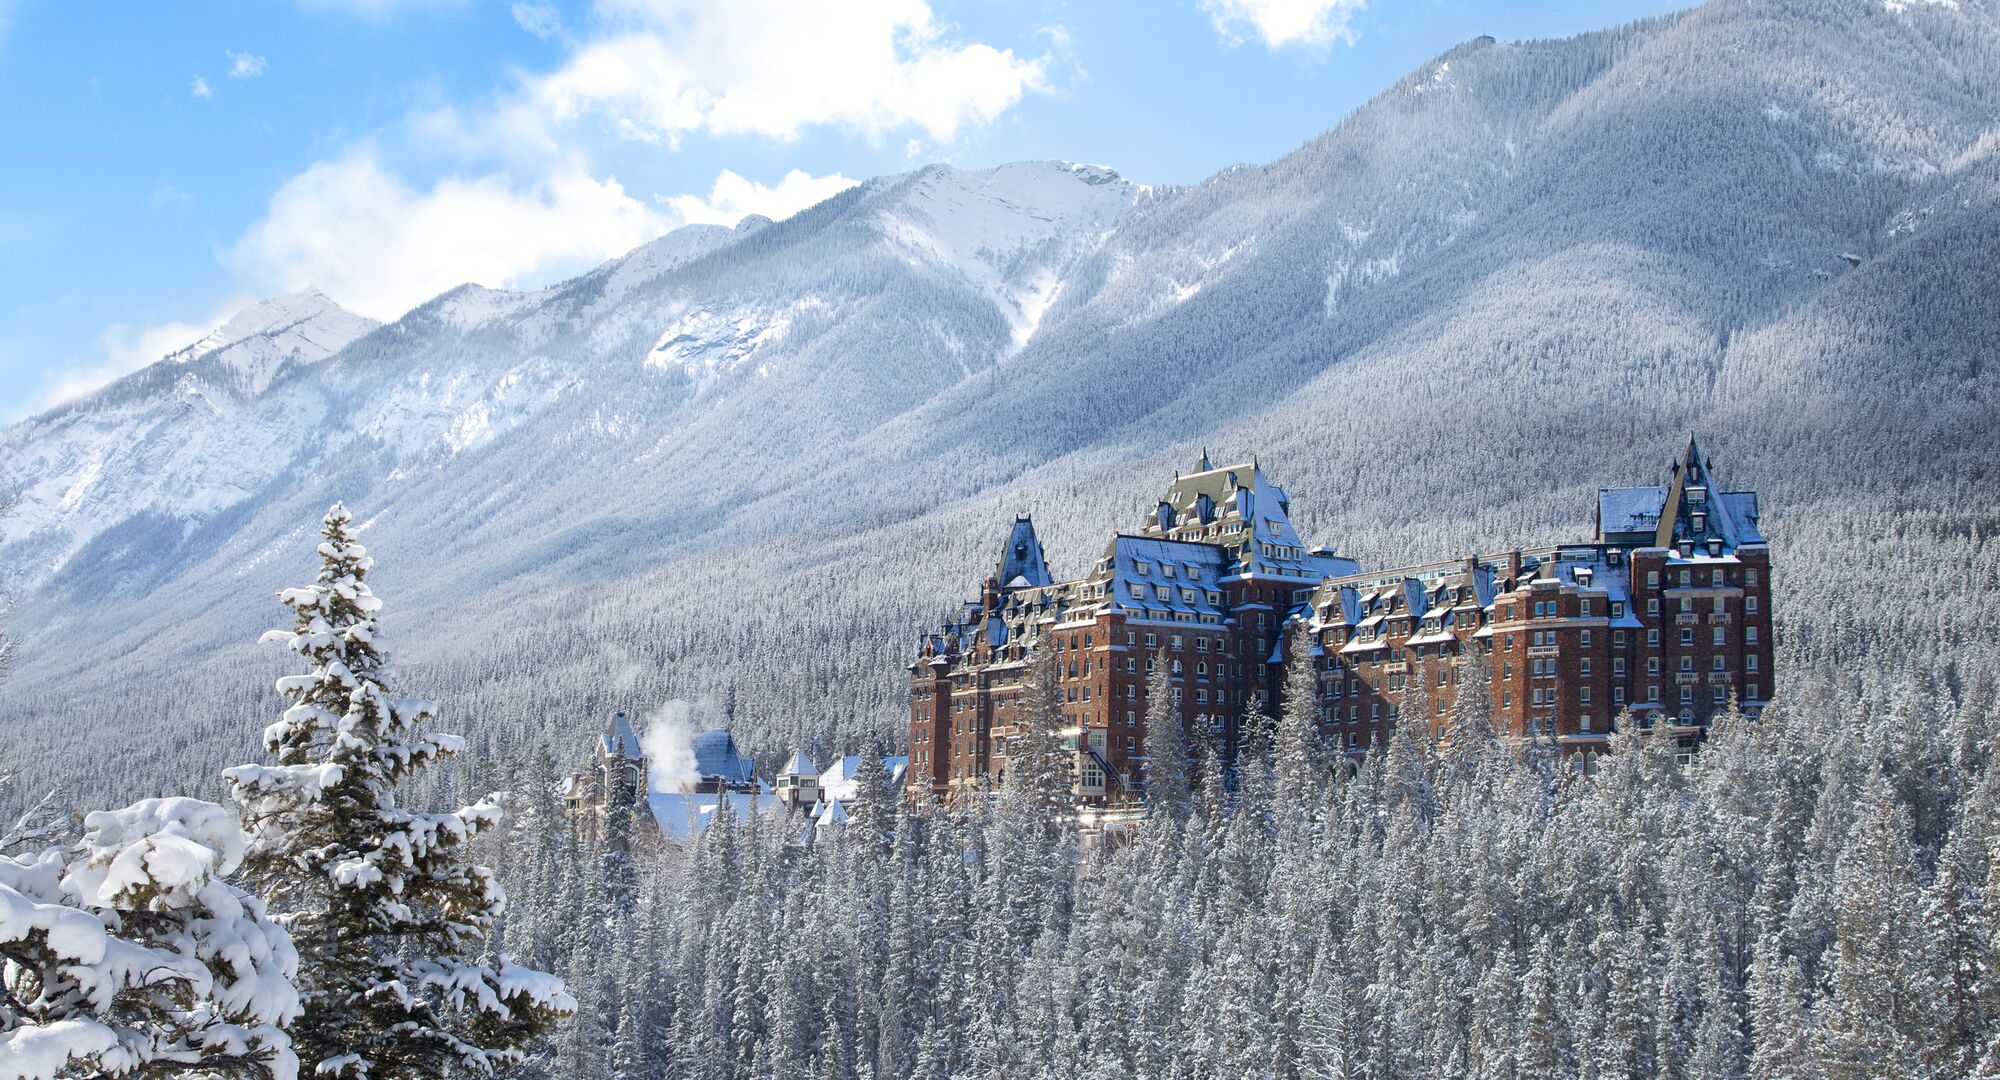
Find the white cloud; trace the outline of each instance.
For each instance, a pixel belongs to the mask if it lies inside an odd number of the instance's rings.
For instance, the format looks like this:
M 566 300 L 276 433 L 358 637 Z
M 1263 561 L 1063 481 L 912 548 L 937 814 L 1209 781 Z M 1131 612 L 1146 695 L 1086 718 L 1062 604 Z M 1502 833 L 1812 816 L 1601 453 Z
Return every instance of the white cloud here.
M 205 100 L 211 100 L 213 96 L 213 91 L 202 76 L 194 75 L 190 87 L 191 96 Z
M 1295 45 L 1321 50 L 1337 41 L 1352 42 L 1355 37 L 1350 25 L 1355 14 L 1365 7 L 1367 0 L 1202 0 L 1202 7 L 1209 15 L 1218 33 L 1233 45 L 1240 45 L 1253 36 L 1272 49 Z
M 226 321 L 237 310 L 251 302 L 249 297 L 237 296 L 205 323 L 170 321 L 148 326 L 134 326 L 122 323 L 112 325 L 99 336 L 97 355 L 45 373 L 39 393 L 13 416 L 0 417 L 4 421 L 36 414 L 89 394 L 180 349 L 195 343 Z
M 319 286 L 344 306 L 379 319 L 393 319 L 419 303 L 467 281 L 498 288 L 535 287 L 598 264 L 664 232 L 672 223 L 665 215 L 626 193 L 616 180 L 597 181 L 580 168 L 567 165 L 531 182 L 517 183 L 502 175 L 445 179 L 422 191 L 384 168 L 371 148 L 365 146 L 339 159 L 322 162 L 286 182 L 271 199 L 266 213 L 226 254 L 228 264 L 263 294 Z
M 1047 58 L 1029 59 L 984 43 L 954 41 L 924 0 L 732 0 L 606 0 L 598 6 L 608 34 L 581 47 L 561 69 L 530 82 L 510 119 L 559 123 L 597 116 L 622 138 L 673 144 L 686 133 L 751 134 L 788 140 L 815 126 L 839 127 L 872 136 L 913 128 L 946 142 L 968 127 L 991 123 L 1029 93 L 1048 92 Z
M 533 36 L 546 40 L 553 39 L 567 39 L 568 35 L 560 11 L 553 4 L 518 2 L 512 4 L 510 11 L 515 22 Z
M 222 256 L 241 280 L 264 295 L 316 285 L 357 312 L 386 320 L 468 280 L 492 287 L 536 287 L 615 257 L 681 223 L 737 221 L 753 213 L 781 219 L 853 185 L 851 178 L 794 170 L 768 185 L 724 169 L 706 194 L 635 195 L 591 167 L 585 148 L 596 134 L 669 145 L 694 135 L 753 135 L 786 141 L 814 128 L 835 128 L 876 138 L 892 132 L 937 144 L 1000 117 L 1029 93 L 1049 92 L 1046 57 L 1032 60 L 986 44 L 958 40 L 921 0 L 599 0 L 588 24 L 594 37 L 579 44 L 542 0 L 521 0 L 510 9 L 523 28 L 561 41 L 567 57 L 551 72 L 523 76 L 515 87 L 474 110 L 454 106 L 412 111 L 400 125 L 294 176 L 273 193 L 265 212 Z M 415 184 L 398 171 L 399 149 L 416 149 L 415 158 L 462 163 L 464 174 Z M 320 4 L 374 13 L 393 0 L 317 0 Z
M 776 220 L 782 220 L 854 186 L 858 182 L 838 173 L 817 177 L 794 168 L 775 185 L 766 185 L 749 180 L 730 170 L 724 170 L 717 178 L 707 196 L 683 195 L 662 199 L 681 224 L 711 223 L 733 226 L 749 215 L 757 214 Z
M 264 75 L 268 68 L 268 63 L 265 57 L 245 52 L 238 52 L 234 50 L 225 50 L 226 55 L 232 62 L 228 73 L 230 77 L 241 79 L 255 78 Z

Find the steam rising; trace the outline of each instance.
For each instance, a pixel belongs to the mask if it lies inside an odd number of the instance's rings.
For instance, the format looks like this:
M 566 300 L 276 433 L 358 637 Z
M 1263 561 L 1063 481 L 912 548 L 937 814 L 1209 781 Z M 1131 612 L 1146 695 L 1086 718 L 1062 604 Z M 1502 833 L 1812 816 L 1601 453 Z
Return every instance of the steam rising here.
M 676 700 L 668 702 L 649 716 L 640 739 L 642 751 L 647 761 L 648 785 L 652 792 L 669 793 L 690 791 L 700 776 L 693 747 L 696 707 L 689 702 Z

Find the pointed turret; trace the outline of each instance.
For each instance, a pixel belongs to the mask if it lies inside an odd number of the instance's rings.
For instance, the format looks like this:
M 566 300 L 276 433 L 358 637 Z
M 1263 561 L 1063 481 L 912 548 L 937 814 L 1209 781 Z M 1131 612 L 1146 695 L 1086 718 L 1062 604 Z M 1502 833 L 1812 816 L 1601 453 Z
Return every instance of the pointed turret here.
M 1046 563 L 1042 545 L 1035 534 L 1031 516 L 1017 515 L 995 576 L 1002 591 L 1009 591 L 1020 588 L 1046 586 L 1053 582 Z

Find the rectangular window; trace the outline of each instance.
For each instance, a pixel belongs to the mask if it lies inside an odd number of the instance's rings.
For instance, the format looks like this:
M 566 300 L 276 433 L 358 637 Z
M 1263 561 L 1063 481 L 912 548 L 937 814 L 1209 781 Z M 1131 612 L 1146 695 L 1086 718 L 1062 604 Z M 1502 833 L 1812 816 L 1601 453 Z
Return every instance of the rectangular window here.
M 1579 659 L 1579 674 L 1590 674 L 1592 661 L 1589 657 L 1583 657 Z
M 1680 644 L 1683 646 L 1693 646 L 1693 629 L 1690 627 L 1683 627 L 1680 631 Z
M 1759 695 L 1759 684 L 1755 683 L 1748 683 L 1746 686 L 1746 698 L 1752 700 L 1757 700 Z
M 1744 598 L 1744 609 L 1746 613 L 1756 613 L 1758 610 L 1758 600 L 1756 596 L 1747 594 Z
M 1592 615 L 1592 601 L 1588 598 L 1584 598 L 1580 600 L 1580 614 L 1585 617 Z
M 1649 629 L 1647 633 L 1647 645 L 1657 647 L 1660 643 L 1660 637 L 1658 629 Z
M 1660 611 L 1660 603 L 1658 597 L 1648 598 L 1647 605 L 1648 614 L 1657 615 Z
M 1757 627 L 1749 626 L 1744 628 L 1744 635 L 1746 644 L 1756 644 L 1759 640 L 1758 636 L 1759 632 Z
M 1610 618 L 1617 619 L 1624 617 L 1624 603 L 1621 601 L 1612 601 L 1610 607 Z
M 1725 644 L 1725 632 L 1722 626 L 1717 626 L 1712 629 L 1712 645 L 1717 646 L 1721 646 Z
M 1651 683 L 1648 687 L 1648 702 L 1657 703 L 1660 699 L 1659 686 Z
M 1660 585 L 1660 572 L 1656 570 L 1648 572 L 1648 584 L 1654 586 Z
M 1693 687 L 1690 685 L 1684 685 L 1679 688 L 1679 697 L 1682 704 L 1690 704 L 1693 700 Z
M 1758 582 L 1758 571 L 1753 568 L 1746 568 L 1744 572 L 1745 586 L 1755 586 Z
M 1660 662 L 1658 656 L 1647 658 L 1647 674 L 1657 674 L 1660 669 Z
M 1745 667 L 1747 672 L 1757 672 L 1759 669 L 1759 658 L 1755 653 L 1746 655 L 1745 660 Z
M 1717 671 L 1723 670 L 1724 664 L 1724 656 L 1720 654 L 1714 654 L 1711 658 L 1711 666 L 1712 670 Z
M 1624 705 L 1626 698 L 1626 694 L 1624 686 L 1614 686 L 1612 692 L 1614 705 Z
M 1587 686 L 1579 688 L 1579 695 L 1578 699 L 1580 704 L 1585 705 L 1591 704 L 1592 698 L 1592 688 Z

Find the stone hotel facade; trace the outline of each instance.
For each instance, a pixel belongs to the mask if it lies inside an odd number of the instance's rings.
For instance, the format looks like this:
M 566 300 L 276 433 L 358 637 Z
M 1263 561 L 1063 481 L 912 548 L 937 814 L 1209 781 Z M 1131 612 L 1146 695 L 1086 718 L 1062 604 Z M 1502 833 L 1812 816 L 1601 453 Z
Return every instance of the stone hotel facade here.
M 1306 548 L 1290 522 L 1290 499 L 1252 463 L 1216 469 L 1205 458 L 1194 474 L 1178 477 L 1136 533 L 1115 535 L 1089 573 L 1055 582 L 1029 519 L 1018 518 L 980 595 L 924 640 L 910 669 L 911 731 L 908 791 L 915 797 L 963 799 L 1002 782 L 1031 647 L 1054 651 L 1068 726 L 1077 730 L 1077 796 L 1084 805 L 1127 805 L 1143 795 L 1147 681 L 1156 656 L 1170 665 L 1170 684 L 1192 736 L 1233 747 L 1247 708 L 1279 709 L 1288 637 L 1308 633 L 1318 674 L 1324 732 L 1353 753 L 1366 753 L 1399 722 L 1422 723 L 1445 735 L 1453 701 L 1466 700 L 1464 679 L 1482 679 L 1497 731 L 1583 753 L 1602 748 L 1619 714 L 1691 747 L 1711 717 L 1734 702 L 1752 716 L 1768 701 L 1772 687 L 1769 553 L 1755 492 L 1720 491 L 1698 447 L 1691 441 L 1663 486 L 1600 490 L 1593 540 L 1370 572 L 1324 548 Z

